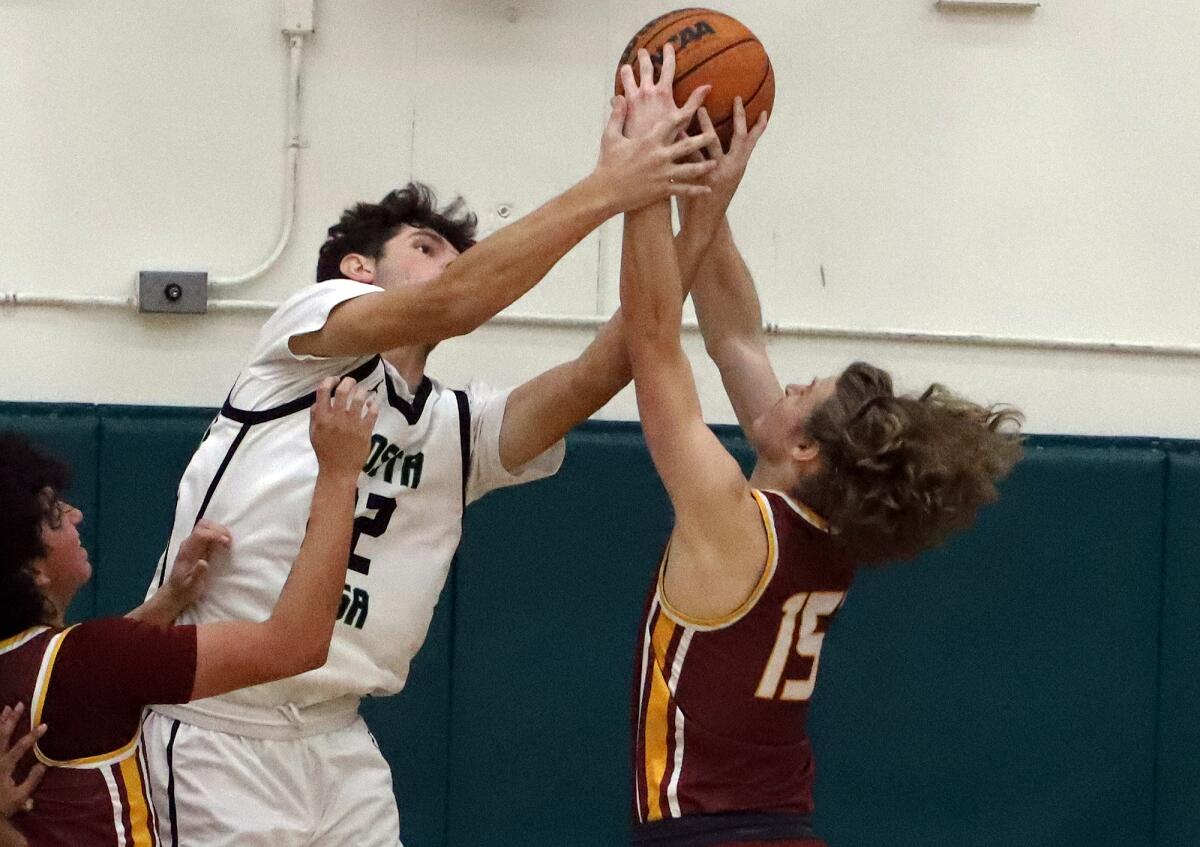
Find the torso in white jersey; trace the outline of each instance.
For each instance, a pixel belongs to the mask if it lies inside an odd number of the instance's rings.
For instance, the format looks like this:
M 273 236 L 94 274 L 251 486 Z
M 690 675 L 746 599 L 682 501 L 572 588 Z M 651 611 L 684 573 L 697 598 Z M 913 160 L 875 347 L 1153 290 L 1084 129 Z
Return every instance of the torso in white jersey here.
M 309 440 L 309 407 L 314 389 L 325 376 L 351 375 L 376 394 L 381 410 L 369 459 L 360 477 L 352 555 L 329 658 L 324 668 L 296 677 L 158 711 L 182 720 L 215 729 L 264 737 L 286 737 L 325 731 L 353 719 L 359 697 L 394 693 L 403 688 L 411 659 L 422 644 L 461 535 L 463 506 L 493 489 L 551 475 L 564 455 L 561 443 L 512 475 L 499 460 L 499 435 L 507 395 L 474 383 L 464 392 L 451 391 L 427 378 L 412 392 L 394 368 L 378 357 L 320 359 L 293 355 L 287 346 L 290 337 L 320 329 L 335 305 L 380 288 L 344 280 L 320 283 L 290 298 L 264 326 L 250 360 L 182 477 L 172 533 L 163 561 L 173 562 L 178 546 L 201 516 L 228 526 L 235 541 L 230 553 L 211 562 L 207 595 L 180 618 L 181 623 L 264 619 L 270 614 L 303 540 L 318 465 Z M 164 578 L 161 562 L 150 589 L 152 594 Z

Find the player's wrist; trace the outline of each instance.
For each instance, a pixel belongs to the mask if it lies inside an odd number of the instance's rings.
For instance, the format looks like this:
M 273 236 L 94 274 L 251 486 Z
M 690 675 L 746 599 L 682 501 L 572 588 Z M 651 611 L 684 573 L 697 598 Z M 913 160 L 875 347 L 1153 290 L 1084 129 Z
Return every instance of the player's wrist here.
M 574 186 L 575 197 L 581 206 L 605 220 L 624 211 L 619 184 L 611 166 L 601 163 L 586 177 Z
M 361 469 L 357 466 L 331 466 L 321 465 L 316 483 L 317 487 L 323 490 L 337 491 L 356 490 Z

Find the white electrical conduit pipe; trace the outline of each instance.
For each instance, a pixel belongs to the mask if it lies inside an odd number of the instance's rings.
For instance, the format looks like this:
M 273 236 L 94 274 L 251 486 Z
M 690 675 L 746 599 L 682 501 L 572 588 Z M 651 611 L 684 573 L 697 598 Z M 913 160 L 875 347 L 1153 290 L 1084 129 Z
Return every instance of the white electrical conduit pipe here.
M 260 265 L 245 273 L 233 276 L 209 276 L 208 283 L 210 291 L 228 289 L 248 282 L 261 276 L 279 259 L 291 237 L 295 217 L 298 174 L 299 149 L 302 143 L 299 130 L 300 100 L 300 83 L 305 33 L 289 31 L 289 86 L 287 108 L 287 154 L 284 195 L 284 219 L 281 233 L 273 251 Z
M 763 328 L 767 336 L 804 339 L 829 339 L 1035 350 L 1047 352 L 1077 352 L 1116 355 L 1134 355 L 1200 359 L 1200 345 L 1178 345 L 1138 342 L 994 335 L 975 333 L 872 329 L 766 322 Z M 133 297 L 75 295 L 40 295 L 15 292 L 0 292 L 0 308 L 17 306 L 137 308 Z M 608 317 L 540 314 L 500 314 L 490 320 L 487 325 L 511 327 L 596 330 L 607 321 Z M 207 311 L 230 313 L 271 313 L 281 304 L 276 302 L 226 299 L 208 300 Z M 683 330 L 698 331 L 696 321 L 683 322 Z

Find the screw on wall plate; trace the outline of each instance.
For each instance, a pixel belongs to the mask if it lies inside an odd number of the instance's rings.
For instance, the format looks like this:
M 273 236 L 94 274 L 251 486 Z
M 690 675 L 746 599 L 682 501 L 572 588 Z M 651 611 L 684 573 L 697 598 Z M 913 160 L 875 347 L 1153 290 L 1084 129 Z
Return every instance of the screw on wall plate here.
M 512 207 L 508 204 L 501 203 L 496 208 L 496 212 L 499 217 L 506 220 L 512 213 Z

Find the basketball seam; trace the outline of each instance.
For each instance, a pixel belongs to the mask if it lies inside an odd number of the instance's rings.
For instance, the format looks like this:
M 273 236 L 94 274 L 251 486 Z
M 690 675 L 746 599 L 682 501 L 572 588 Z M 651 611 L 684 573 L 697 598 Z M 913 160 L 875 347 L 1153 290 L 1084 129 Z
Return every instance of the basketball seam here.
M 709 62 L 726 52 L 744 44 L 758 42 L 756 38 L 750 37 L 726 46 L 709 56 L 702 62 L 694 66 L 684 73 L 673 80 L 673 85 L 677 85 L 693 73 L 703 67 Z
M 752 95 L 744 101 L 743 106 L 748 106 L 758 96 L 772 72 L 772 67 L 768 58 L 767 71 Z M 734 118 L 732 113 L 714 125 L 714 129 L 723 125 L 729 122 Z

